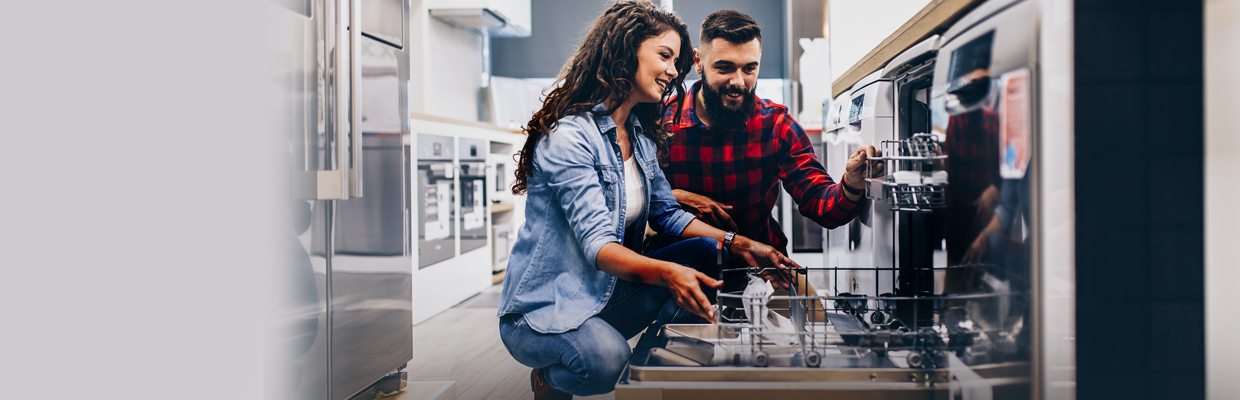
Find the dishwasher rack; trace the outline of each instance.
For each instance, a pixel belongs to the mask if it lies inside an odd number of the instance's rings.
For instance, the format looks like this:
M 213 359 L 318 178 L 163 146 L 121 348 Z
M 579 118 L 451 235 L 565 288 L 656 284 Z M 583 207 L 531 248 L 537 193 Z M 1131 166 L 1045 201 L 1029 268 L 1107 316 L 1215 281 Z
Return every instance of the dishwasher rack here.
M 976 285 L 959 288 L 961 292 L 923 296 L 896 296 L 892 287 L 882 296 L 868 296 L 843 293 L 831 295 L 747 295 L 742 292 L 717 292 L 716 323 L 690 328 L 684 326 L 667 328 L 663 348 L 650 354 L 646 365 L 817 368 L 847 366 L 889 367 L 920 369 L 944 367 L 949 356 L 956 356 L 968 364 L 1002 362 L 1020 359 L 1022 335 L 1026 334 L 1022 315 L 1012 315 L 1011 310 L 1024 309 L 1015 303 L 1026 301 L 1026 293 L 1010 291 L 1006 280 L 994 275 L 994 266 L 970 265 L 938 269 L 959 276 L 971 275 Z M 784 274 L 794 288 L 802 285 L 804 272 L 848 269 L 818 267 Z M 918 310 L 929 310 L 935 318 L 926 321 L 897 317 L 905 307 L 912 309 L 906 314 L 917 315 Z M 791 326 L 774 329 L 767 321 L 772 313 L 784 316 Z M 762 305 L 750 310 L 724 307 L 729 298 L 734 303 Z M 755 268 L 744 268 L 749 276 L 759 276 L 771 271 Z M 692 328 L 692 336 L 679 331 Z M 882 268 L 866 268 L 881 273 Z
M 867 178 L 865 193 L 868 199 L 887 202 L 891 210 L 913 212 L 930 212 L 947 206 L 946 195 L 948 179 L 943 163 L 948 159 L 935 135 L 922 133 L 903 140 L 887 140 L 880 143 L 881 156 L 867 158 L 867 171 L 877 171 L 880 163 L 890 172 L 886 176 Z

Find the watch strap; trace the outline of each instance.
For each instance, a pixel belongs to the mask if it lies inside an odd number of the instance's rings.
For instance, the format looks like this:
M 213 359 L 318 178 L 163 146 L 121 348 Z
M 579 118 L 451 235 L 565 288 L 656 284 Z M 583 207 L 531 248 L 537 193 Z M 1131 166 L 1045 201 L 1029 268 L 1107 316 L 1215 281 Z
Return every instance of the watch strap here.
M 846 181 L 846 179 L 840 181 L 840 183 L 843 187 L 845 191 L 851 194 L 856 195 L 862 195 L 865 189 L 856 189 L 850 186 Z

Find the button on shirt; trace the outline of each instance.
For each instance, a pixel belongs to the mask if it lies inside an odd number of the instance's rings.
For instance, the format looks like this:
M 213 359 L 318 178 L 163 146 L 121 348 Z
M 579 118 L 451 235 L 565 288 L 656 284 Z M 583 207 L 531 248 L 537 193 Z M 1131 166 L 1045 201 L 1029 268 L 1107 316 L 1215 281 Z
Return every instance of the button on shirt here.
M 672 187 L 705 196 L 733 208 L 729 214 L 738 227 L 738 233 L 786 252 L 787 240 L 773 214 L 780 181 L 799 207 L 801 214 L 827 228 L 833 228 L 846 224 L 856 216 L 858 204 L 846 198 L 841 183 L 834 182 L 817 159 L 807 135 L 788 113 L 785 106 L 755 97 L 755 106 L 744 128 L 731 131 L 714 131 L 699 119 L 694 108 L 694 96 L 703 83 L 700 79 L 690 88 L 681 111 L 680 124 L 668 126 L 671 133 L 668 166 L 663 169 Z M 670 121 L 675 107 L 670 107 L 663 121 Z
M 638 165 L 645 207 L 637 211 L 640 215 L 632 225 L 643 229 L 626 229 L 628 203 L 624 191 L 627 179 L 616 138 L 616 124 L 610 116 L 598 115 L 606 110 L 600 103 L 590 111 L 559 119 L 554 130 L 538 141 L 533 156 L 533 171 L 527 183 L 526 218 L 510 256 L 508 276 L 504 281 L 498 316 L 519 312 L 533 330 L 542 333 L 560 333 L 575 329 L 605 306 L 613 290 L 617 277 L 597 269 L 597 254 L 606 243 L 619 243 L 640 253 L 646 222 L 657 232 L 679 236 L 694 217 L 680 208 L 658 164 L 655 145 L 643 132 L 637 117 L 632 114 L 626 122 L 633 146 L 633 158 Z

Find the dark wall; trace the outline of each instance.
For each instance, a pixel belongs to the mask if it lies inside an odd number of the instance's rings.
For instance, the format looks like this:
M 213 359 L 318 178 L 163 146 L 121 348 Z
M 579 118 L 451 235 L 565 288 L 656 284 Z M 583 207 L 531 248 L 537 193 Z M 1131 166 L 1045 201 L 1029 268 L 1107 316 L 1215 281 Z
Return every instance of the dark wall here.
M 527 38 L 493 38 L 491 43 L 493 75 L 521 78 L 554 78 L 563 65 L 573 54 L 590 25 L 614 1 L 608 0 L 531 0 L 531 36 Z M 764 39 L 762 63 L 759 78 L 783 78 L 784 60 L 784 12 L 782 0 L 676 0 L 673 4 L 676 12 L 688 26 L 695 48 L 703 19 L 712 12 L 724 9 L 735 9 L 746 13 L 755 18 L 762 28 Z M 698 78 L 696 72 L 686 79 Z
M 576 0 L 531 0 L 531 36 L 526 38 L 491 38 L 492 62 L 492 75 L 499 76 L 521 78 L 552 78 L 556 76 L 563 65 L 574 53 L 590 25 L 612 2 L 599 0 L 590 1 Z
M 782 0 L 674 0 L 673 5 L 676 12 L 687 25 L 695 48 L 699 45 L 698 41 L 701 25 L 707 16 L 719 10 L 732 9 L 742 12 L 755 19 L 761 28 L 763 46 L 763 50 L 759 73 L 759 78 L 784 78 L 785 44 L 784 5 Z M 687 82 L 698 79 L 699 75 L 695 72 L 686 77 Z
M 1076 0 L 1075 7 L 1075 67 L 1077 339 L 1078 397 L 1082 399 L 1199 399 L 1205 396 L 1203 188 L 1203 5 L 1201 1 Z

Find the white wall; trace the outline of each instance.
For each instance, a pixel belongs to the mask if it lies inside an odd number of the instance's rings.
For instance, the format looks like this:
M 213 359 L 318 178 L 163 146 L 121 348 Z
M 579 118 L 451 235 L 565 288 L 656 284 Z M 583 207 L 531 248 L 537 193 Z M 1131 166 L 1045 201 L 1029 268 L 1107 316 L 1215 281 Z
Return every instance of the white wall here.
M 1234 297 L 1234 284 L 1240 280 L 1240 246 L 1235 245 L 1240 236 L 1235 232 L 1240 223 L 1240 212 L 1234 199 L 1240 198 L 1240 156 L 1240 113 L 1236 113 L 1236 105 L 1240 103 L 1240 61 L 1240 6 L 1240 0 L 1206 0 L 1205 5 L 1205 164 L 1205 261 L 1206 361 L 1207 397 L 1211 399 L 1234 399 L 1240 391 L 1233 381 L 1240 373 L 1240 345 L 1235 339 L 1240 323 L 1236 318 L 1240 311 L 1240 303 Z
M 832 82 L 837 79 L 864 56 L 928 4 L 929 0 L 830 0 L 828 4 L 829 32 Z
M 471 30 L 454 26 L 430 16 L 423 0 L 412 0 L 410 7 L 410 91 L 410 111 L 469 121 L 478 120 L 478 95 L 482 80 L 482 38 Z

